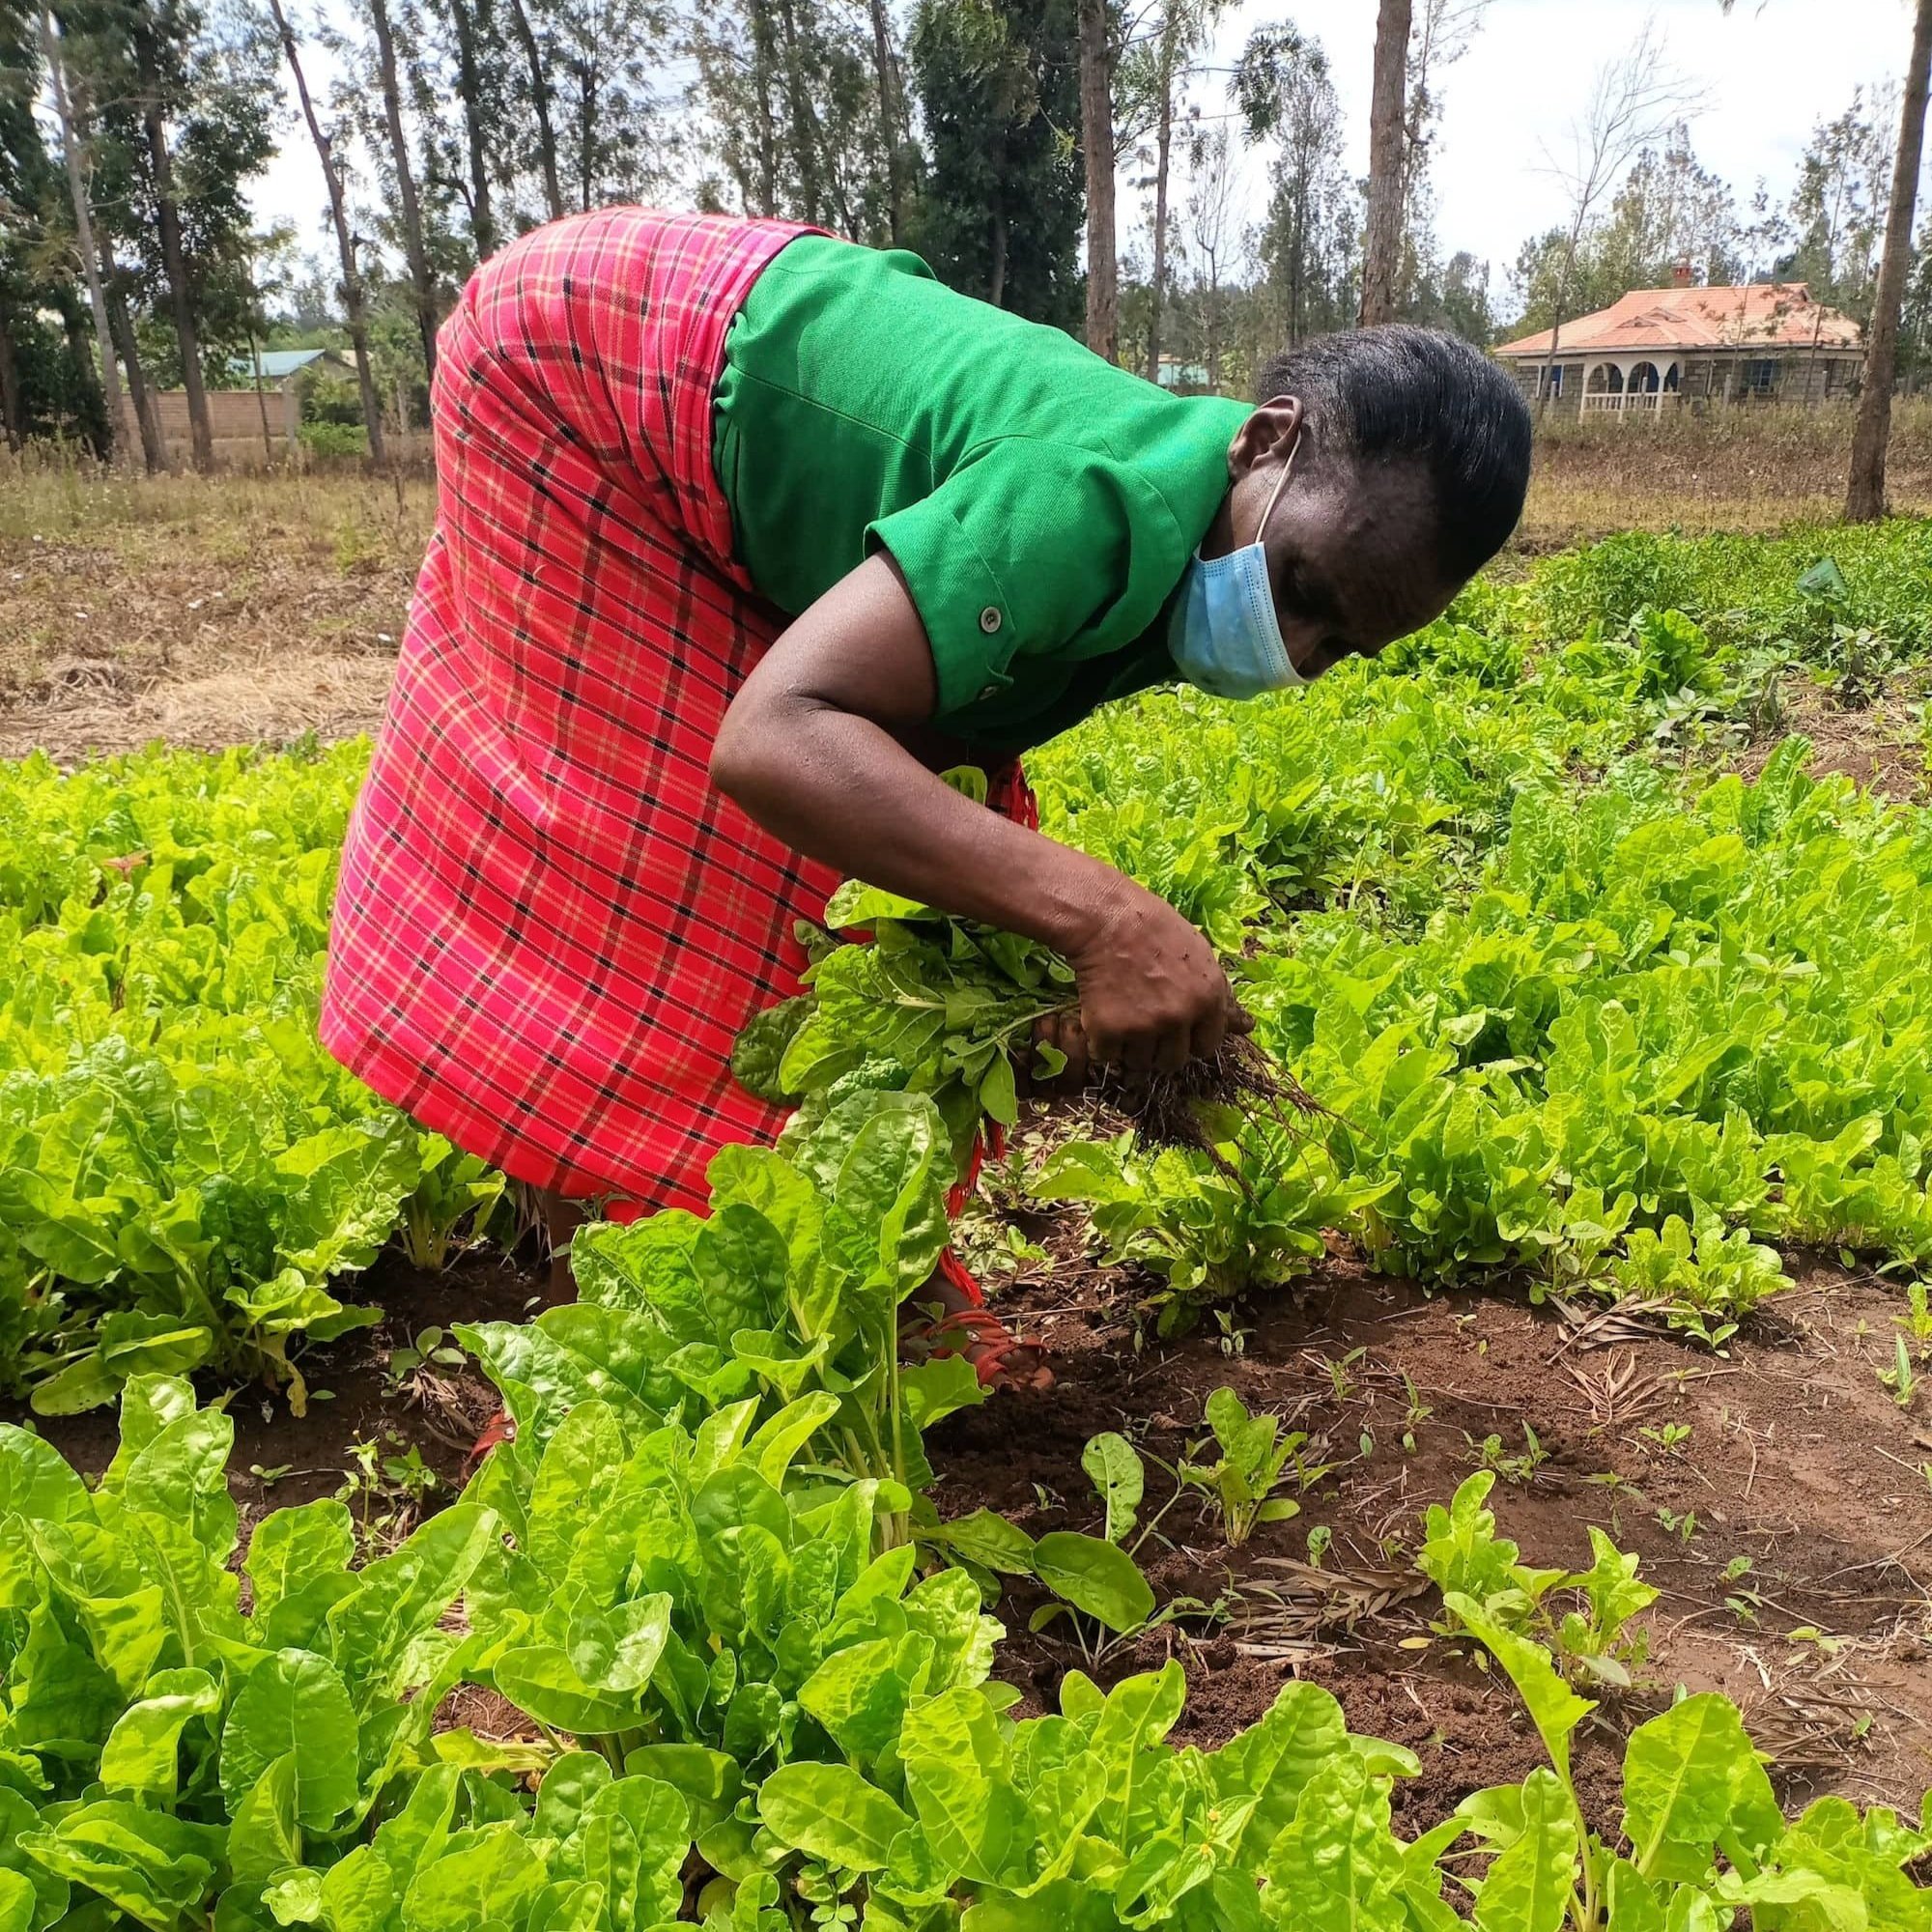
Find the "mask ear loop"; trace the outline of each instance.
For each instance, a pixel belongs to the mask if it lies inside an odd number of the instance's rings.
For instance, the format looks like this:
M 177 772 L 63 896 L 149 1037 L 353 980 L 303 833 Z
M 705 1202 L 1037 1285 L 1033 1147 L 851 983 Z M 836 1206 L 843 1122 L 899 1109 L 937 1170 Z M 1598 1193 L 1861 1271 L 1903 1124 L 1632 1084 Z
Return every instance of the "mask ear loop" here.
M 1304 431 L 1298 426 L 1294 439 L 1258 527 L 1253 542 L 1257 544 L 1261 543 L 1282 491 L 1290 477 Z

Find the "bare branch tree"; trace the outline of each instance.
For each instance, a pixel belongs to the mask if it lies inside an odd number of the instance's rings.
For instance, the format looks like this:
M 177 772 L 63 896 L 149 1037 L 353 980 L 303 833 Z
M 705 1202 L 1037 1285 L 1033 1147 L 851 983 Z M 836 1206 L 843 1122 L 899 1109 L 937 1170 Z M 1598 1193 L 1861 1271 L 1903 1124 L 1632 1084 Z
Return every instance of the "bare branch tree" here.
M 1428 176 L 1432 148 L 1441 112 L 1438 76 L 1469 51 L 1482 25 L 1491 0 L 1415 0 L 1407 56 L 1400 197 L 1401 228 L 1398 240 L 1396 306 L 1411 299 L 1424 267 L 1421 259 L 1428 245 Z
M 1667 66 L 1662 38 L 1648 20 L 1633 43 L 1610 57 L 1596 72 L 1585 112 L 1570 127 L 1571 153 L 1567 161 L 1547 156 L 1548 169 L 1565 183 L 1570 192 L 1570 218 L 1559 265 L 1549 346 L 1539 374 L 1538 413 L 1546 408 L 1580 242 L 1593 216 L 1643 149 L 1659 146 L 1701 100 L 1700 91 Z
M 433 378 L 436 369 L 437 296 L 434 275 L 430 265 L 408 132 L 404 122 L 394 37 L 386 0 L 367 0 L 368 17 L 373 30 L 385 126 L 390 146 L 402 235 L 427 373 Z
M 1087 194 L 1087 245 L 1086 339 L 1088 348 L 1112 362 L 1117 356 L 1119 325 L 1118 262 L 1116 231 L 1116 143 L 1108 0 L 1080 0 L 1078 15 L 1082 132 Z
M 160 71 L 156 19 L 147 12 L 152 0 L 140 0 L 133 13 L 131 38 L 138 79 L 141 118 L 150 158 L 156 220 L 181 364 L 194 466 L 204 473 L 213 468 L 212 422 L 207 402 L 186 246 L 176 185 Z
M 1223 291 L 1236 272 L 1245 239 L 1236 212 L 1237 186 L 1227 123 L 1221 120 L 1207 131 L 1195 131 L 1190 152 L 1191 191 L 1187 205 L 1189 247 L 1196 260 L 1195 279 L 1203 357 L 1208 390 L 1220 393 L 1226 335 Z
M 1164 0 L 1158 32 L 1151 37 L 1147 71 L 1151 86 L 1154 139 L 1151 277 L 1146 372 L 1150 382 L 1158 382 L 1164 308 L 1171 273 L 1169 265 L 1171 175 L 1178 113 L 1185 126 L 1195 117 L 1180 99 L 1196 54 L 1206 41 L 1225 0 Z

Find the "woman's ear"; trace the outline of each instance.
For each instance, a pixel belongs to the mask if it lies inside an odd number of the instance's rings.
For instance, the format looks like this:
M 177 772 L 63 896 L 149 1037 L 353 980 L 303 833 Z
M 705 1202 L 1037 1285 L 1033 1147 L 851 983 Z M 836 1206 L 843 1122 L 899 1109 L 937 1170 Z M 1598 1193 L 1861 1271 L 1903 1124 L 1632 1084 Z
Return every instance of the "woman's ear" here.
M 1231 441 L 1228 460 L 1231 481 L 1237 482 L 1258 467 L 1287 459 L 1304 423 L 1305 413 L 1299 398 L 1282 395 L 1259 406 L 1241 426 Z

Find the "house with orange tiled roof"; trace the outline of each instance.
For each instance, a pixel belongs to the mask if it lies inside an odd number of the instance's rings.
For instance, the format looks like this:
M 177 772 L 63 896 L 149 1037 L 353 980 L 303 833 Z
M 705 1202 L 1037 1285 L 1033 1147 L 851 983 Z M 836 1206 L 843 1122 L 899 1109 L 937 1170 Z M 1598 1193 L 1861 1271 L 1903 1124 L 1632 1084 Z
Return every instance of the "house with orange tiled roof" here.
M 1813 299 L 1804 282 L 1678 287 L 1631 291 L 1610 307 L 1566 322 L 1557 331 L 1543 329 L 1494 349 L 1532 400 L 1548 393 L 1548 408 L 1568 413 L 1640 412 L 1677 407 L 1774 401 L 1813 405 L 1848 395 L 1857 384 L 1863 357 L 1861 330 L 1853 319 Z

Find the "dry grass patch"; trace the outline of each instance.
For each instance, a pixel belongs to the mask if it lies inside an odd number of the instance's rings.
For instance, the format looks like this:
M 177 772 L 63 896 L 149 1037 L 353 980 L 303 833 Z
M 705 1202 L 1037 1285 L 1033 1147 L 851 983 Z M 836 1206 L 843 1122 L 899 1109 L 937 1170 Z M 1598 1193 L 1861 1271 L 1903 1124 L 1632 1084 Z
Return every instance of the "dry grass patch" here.
M 377 720 L 435 507 L 428 482 L 343 475 L 100 478 L 52 467 L 0 471 L 0 754 L 16 755 L 40 746 L 63 756 L 130 748 L 159 734 L 192 746 L 288 738 L 312 729 L 330 735 L 369 728 Z
M 1771 533 L 1798 523 L 1831 522 L 1842 514 L 1853 424 L 1852 409 L 1845 406 L 1817 409 L 1759 408 L 1627 417 L 1548 418 L 1538 429 L 1533 483 L 1519 542 L 1540 551 L 1631 529 Z M 1891 507 L 1902 513 L 1932 513 L 1932 398 L 1905 398 L 1896 407 L 1888 463 Z

